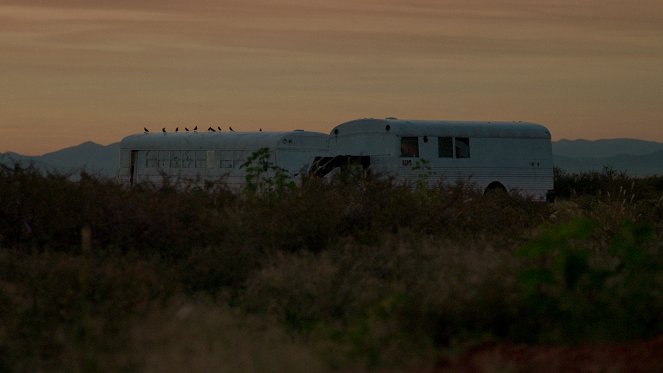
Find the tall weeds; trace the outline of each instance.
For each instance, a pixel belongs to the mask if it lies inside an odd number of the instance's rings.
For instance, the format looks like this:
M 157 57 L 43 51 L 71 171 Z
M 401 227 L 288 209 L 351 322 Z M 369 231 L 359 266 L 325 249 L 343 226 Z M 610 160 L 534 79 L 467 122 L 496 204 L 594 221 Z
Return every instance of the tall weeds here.
M 195 363 L 202 367 L 221 367 L 214 356 L 229 358 L 253 355 L 253 344 L 274 350 L 274 355 L 260 355 L 261 363 L 232 365 L 261 371 L 270 366 L 306 371 L 306 365 L 320 369 L 370 369 L 388 366 L 430 368 L 444 355 L 483 341 L 569 344 L 590 341 L 611 341 L 644 338 L 663 332 L 663 283 L 660 276 L 663 248 L 663 194 L 661 178 L 634 179 L 612 172 L 584 175 L 556 174 L 558 203 L 545 204 L 500 192 L 484 196 L 467 185 L 407 186 L 356 169 L 325 180 L 311 178 L 296 187 L 283 180 L 273 183 L 257 178 L 255 189 L 234 195 L 221 184 L 191 185 L 140 185 L 129 188 L 84 174 L 75 182 L 60 174 L 42 175 L 33 168 L 0 168 L 0 371 L 36 371 L 40 370 L 103 371 L 158 369 L 157 361 L 172 361 L 173 367 L 185 367 L 185 344 L 195 346 Z M 244 344 L 240 352 L 223 335 L 229 331 Z M 302 364 L 290 364 L 287 351 L 298 351 Z M 267 330 L 277 343 L 261 340 L 261 330 Z M 204 346 L 212 346 L 213 355 L 206 355 Z

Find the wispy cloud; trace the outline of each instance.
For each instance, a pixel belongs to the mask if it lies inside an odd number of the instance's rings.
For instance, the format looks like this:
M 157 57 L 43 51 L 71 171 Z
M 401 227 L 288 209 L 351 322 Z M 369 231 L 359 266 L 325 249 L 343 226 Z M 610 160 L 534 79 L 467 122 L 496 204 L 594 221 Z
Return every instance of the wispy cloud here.
M 363 51 L 386 54 L 397 52 L 438 53 L 442 47 L 448 54 L 532 54 L 536 56 L 547 53 L 551 55 L 643 53 L 651 52 L 652 39 L 661 47 L 663 40 L 653 37 L 643 41 L 643 36 L 657 36 L 663 33 L 663 7 L 654 1 L 644 0 L 637 6 L 614 0 L 554 1 L 465 1 L 357 1 L 339 0 L 334 2 L 303 0 L 278 1 L 272 0 L 234 1 L 110 1 L 106 2 L 60 1 L 57 6 L 37 5 L 45 2 L 27 0 L 29 6 L 5 5 L 0 7 L 1 30 L 11 34 L 0 39 L 5 42 L 14 37 L 37 41 L 37 37 L 65 48 L 79 47 L 106 50 L 133 49 L 132 41 L 159 40 L 159 34 L 172 38 L 172 46 L 208 49 L 215 46 L 240 47 L 309 51 L 313 53 L 359 53 Z M 38 28 L 26 26 L 31 24 L 39 24 Z
M 7 22 L 81 22 L 132 22 L 155 21 L 167 21 L 178 18 L 166 12 L 140 10 L 114 9 L 78 8 L 72 8 L 45 6 L 5 5 L 0 5 L 0 19 Z

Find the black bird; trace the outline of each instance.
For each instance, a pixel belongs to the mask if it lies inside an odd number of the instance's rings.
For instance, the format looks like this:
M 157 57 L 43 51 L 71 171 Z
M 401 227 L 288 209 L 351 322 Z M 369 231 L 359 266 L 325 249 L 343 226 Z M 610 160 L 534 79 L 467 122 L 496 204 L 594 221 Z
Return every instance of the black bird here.
M 233 128 L 230 126 L 229 125 L 229 130 L 233 132 L 234 132 Z
M 208 128 L 208 132 L 212 131 L 210 132 L 216 132 L 211 126 Z
M 262 128 L 259 128 L 259 132 L 262 132 Z
M 149 130 L 145 127 L 144 126 L 144 131 L 145 133 L 149 133 Z
M 217 128 L 219 131 L 223 131 L 222 130 L 220 126 L 217 126 Z
M 163 129 L 162 127 L 162 132 L 166 133 L 166 131 L 165 126 Z
M 179 128 L 180 127 L 176 127 L 175 132 L 178 132 Z
M 185 128 L 185 129 L 188 133 L 189 129 L 186 127 Z
M 197 125 L 196 125 L 193 130 L 196 131 L 197 131 Z

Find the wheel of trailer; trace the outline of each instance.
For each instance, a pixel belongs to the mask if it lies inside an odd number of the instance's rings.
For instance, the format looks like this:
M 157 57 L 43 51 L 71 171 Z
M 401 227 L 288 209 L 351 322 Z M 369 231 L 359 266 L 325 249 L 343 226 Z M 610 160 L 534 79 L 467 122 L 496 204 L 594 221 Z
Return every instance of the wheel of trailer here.
M 508 191 L 507 190 L 502 183 L 495 181 L 489 184 L 486 188 L 484 192 L 484 195 L 491 193 L 505 193 Z

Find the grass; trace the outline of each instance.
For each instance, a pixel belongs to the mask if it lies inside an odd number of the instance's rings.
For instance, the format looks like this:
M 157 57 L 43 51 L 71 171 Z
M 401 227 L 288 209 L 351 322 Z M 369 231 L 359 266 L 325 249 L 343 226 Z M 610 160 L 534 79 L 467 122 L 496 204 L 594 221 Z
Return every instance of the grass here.
M 406 187 L 387 179 L 346 172 L 327 182 L 312 178 L 299 187 L 277 182 L 236 195 L 213 183 L 202 188 L 144 185 L 128 188 L 84 174 L 78 181 L 17 166 L 0 171 L 0 371 L 189 371 L 299 371 L 407 369 L 431 369 L 474 346 L 489 343 L 572 346 L 581 343 L 604 343 L 647 339 L 663 333 L 663 281 L 660 277 L 663 253 L 663 178 L 632 179 L 607 169 L 604 173 L 571 175 L 556 171 L 557 203 L 547 204 L 498 193 L 484 196 L 465 186 Z

